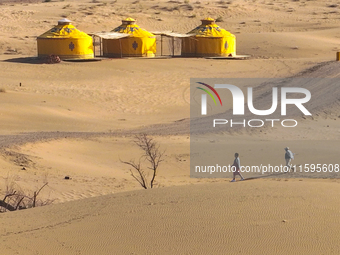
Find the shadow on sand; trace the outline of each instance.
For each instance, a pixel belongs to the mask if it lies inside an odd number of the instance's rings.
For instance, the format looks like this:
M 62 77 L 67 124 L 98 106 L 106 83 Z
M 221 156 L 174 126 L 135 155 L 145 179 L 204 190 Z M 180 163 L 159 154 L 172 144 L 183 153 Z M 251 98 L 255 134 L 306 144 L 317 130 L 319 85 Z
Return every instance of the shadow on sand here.
M 275 173 L 264 175 L 252 177 L 246 178 L 242 181 L 248 181 L 252 180 L 268 178 L 272 177 L 279 178 L 288 178 L 292 176 L 289 176 L 289 173 L 291 172 L 287 172 L 283 173 Z
M 37 57 L 22 57 L 18 58 L 14 58 L 3 60 L 3 62 L 19 63 L 30 64 L 42 64 L 46 63 L 46 60 L 42 59 L 40 59 Z
M 3 62 L 19 63 L 30 64 L 57 64 L 55 63 L 48 63 L 48 61 L 46 58 L 30 57 L 23 57 L 19 58 L 15 58 L 3 60 Z M 64 59 L 61 61 L 72 62 L 93 62 L 100 61 L 108 58 L 92 58 L 90 59 Z

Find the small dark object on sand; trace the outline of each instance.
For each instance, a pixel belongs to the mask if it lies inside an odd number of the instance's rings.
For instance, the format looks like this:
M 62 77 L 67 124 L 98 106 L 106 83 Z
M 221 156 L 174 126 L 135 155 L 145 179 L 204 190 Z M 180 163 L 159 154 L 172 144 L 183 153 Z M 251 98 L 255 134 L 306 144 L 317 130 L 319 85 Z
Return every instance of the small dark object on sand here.
M 48 64 L 52 64 L 59 63 L 61 62 L 61 58 L 60 60 L 59 56 L 55 55 L 50 55 L 47 57 L 46 58 L 45 62 Z
M 69 180 L 71 178 L 69 176 L 65 176 L 64 179 Z

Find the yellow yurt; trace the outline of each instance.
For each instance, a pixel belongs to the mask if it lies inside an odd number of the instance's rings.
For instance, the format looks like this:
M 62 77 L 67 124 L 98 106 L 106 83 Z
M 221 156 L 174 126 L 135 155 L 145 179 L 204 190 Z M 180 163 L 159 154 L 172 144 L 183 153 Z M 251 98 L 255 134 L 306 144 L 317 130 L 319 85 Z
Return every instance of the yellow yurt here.
M 182 38 L 182 56 L 208 57 L 209 56 L 213 57 L 216 56 L 236 56 L 236 43 L 235 36 L 226 30 L 221 28 L 216 24 L 214 19 L 210 18 L 206 18 L 202 20 L 202 24 L 186 34 L 192 34 L 192 36 Z
M 103 55 L 107 57 L 154 57 L 156 52 L 156 39 L 155 35 L 149 32 L 135 24 L 136 20 L 132 18 L 128 18 L 123 20 L 121 25 L 113 30 L 112 32 L 120 33 L 129 34 L 128 36 L 120 39 L 103 39 Z
M 41 35 L 37 37 L 38 57 L 43 57 L 51 55 L 58 55 L 62 59 L 85 59 L 94 58 L 93 43 L 92 37 L 83 32 L 78 30 L 72 25 L 70 20 L 66 19 L 58 20 L 58 25 Z

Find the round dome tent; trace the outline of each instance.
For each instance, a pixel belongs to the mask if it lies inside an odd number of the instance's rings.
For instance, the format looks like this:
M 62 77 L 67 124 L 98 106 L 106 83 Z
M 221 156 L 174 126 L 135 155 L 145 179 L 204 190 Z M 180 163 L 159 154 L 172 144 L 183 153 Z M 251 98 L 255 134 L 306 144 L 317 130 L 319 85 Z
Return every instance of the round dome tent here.
M 236 55 L 236 43 L 235 36 L 226 30 L 221 28 L 216 24 L 214 19 L 210 18 L 202 19 L 202 24 L 186 34 L 192 34 L 192 36 L 182 38 L 182 56 L 208 57 L 221 56 L 227 56 L 231 57 Z
M 37 37 L 38 57 L 45 57 L 51 55 L 58 55 L 62 59 L 87 59 L 94 58 L 93 46 L 93 42 L 92 37 L 83 32 L 78 30 L 72 25 L 70 20 L 66 19 L 58 20 L 58 25 L 41 35 Z
M 104 37 L 102 41 L 103 45 L 103 55 L 106 57 L 154 57 L 156 52 L 156 36 L 153 34 L 140 27 L 136 24 L 136 20 L 132 18 L 128 18 L 123 20 L 122 19 L 122 24 L 118 27 L 112 30 L 112 32 L 119 33 L 127 34 L 127 36 L 123 38 L 115 39 L 106 39 Z

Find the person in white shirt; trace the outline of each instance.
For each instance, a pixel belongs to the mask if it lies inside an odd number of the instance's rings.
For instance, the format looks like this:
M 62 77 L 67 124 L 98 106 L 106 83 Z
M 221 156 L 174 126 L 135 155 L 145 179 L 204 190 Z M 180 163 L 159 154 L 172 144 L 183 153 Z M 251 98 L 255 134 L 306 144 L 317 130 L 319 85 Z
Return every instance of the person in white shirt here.
M 239 154 L 237 153 L 235 153 L 235 157 L 234 162 L 232 166 L 233 174 L 233 180 L 232 178 L 231 182 L 235 182 L 236 175 L 239 175 L 241 177 L 241 181 L 245 180 L 244 179 L 240 172 L 240 161 Z
M 289 150 L 289 147 L 285 147 L 287 148 L 284 148 L 286 152 L 285 155 L 285 159 L 286 163 L 287 171 L 290 171 L 291 167 L 292 169 L 291 160 L 295 159 L 294 158 L 294 153 L 291 153 L 293 152 Z

